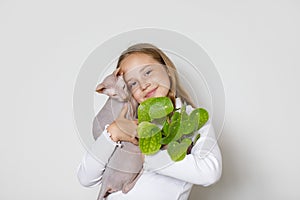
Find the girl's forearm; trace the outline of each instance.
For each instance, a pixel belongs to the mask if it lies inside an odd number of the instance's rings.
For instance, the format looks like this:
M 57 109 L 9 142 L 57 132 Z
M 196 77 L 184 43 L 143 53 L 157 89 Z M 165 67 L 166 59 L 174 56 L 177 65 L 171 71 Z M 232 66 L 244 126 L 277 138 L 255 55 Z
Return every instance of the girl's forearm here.
M 182 161 L 177 162 L 173 162 L 169 157 L 167 151 L 162 151 L 152 156 L 145 156 L 145 166 L 146 170 L 154 171 L 157 173 L 175 178 L 191 183 L 204 186 L 208 186 L 218 181 L 221 176 L 222 170 L 222 159 L 221 155 L 214 132 L 212 125 L 208 125 L 201 130 L 201 136 L 193 148 L 190 154 L 185 157 Z
M 106 129 L 103 132 L 97 139 L 91 148 L 90 151 L 85 154 L 79 166 L 78 165 L 77 175 L 79 182 L 84 186 L 89 187 L 97 185 L 101 183 L 102 174 L 103 174 L 105 167 L 108 162 L 109 159 L 113 153 L 117 144 L 110 139 Z

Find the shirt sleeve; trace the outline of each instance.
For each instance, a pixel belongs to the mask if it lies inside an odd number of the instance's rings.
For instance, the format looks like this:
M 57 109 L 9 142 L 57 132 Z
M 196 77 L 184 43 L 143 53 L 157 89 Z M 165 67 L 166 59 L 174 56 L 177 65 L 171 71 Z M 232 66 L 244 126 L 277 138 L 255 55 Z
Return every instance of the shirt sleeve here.
M 78 167 L 77 172 L 77 176 L 80 183 L 82 185 L 86 187 L 90 187 L 98 185 L 101 183 L 103 173 L 107 163 L 109 159 L 113 153 L 117 145 L 118 144 L 111 140 L 107 131 L 108 124 L 107 126 L 106 124 L 105 129 L 101 135 L 100 135 L 92 146 L 90 150 L 91 151 L 86 152 L 81 162 Z
M 216 182 L 220 179 L 222 171 L 222 158 L 213 127 L 211 123 L 207 122 L 208 123 L 198 131 L 201 135 L 201 136 L 196 143 L 192 149 L 191 154 L 189 154 L 181 161 L 176 162 L 172 161 L 166 150 L 160 151 L 154 155 L 146 156 L 145 157 L 144 169 L 148 171 L 154 171 L 157 173 L 179 179 L 190 183 L 204 186 L 208 186 Z

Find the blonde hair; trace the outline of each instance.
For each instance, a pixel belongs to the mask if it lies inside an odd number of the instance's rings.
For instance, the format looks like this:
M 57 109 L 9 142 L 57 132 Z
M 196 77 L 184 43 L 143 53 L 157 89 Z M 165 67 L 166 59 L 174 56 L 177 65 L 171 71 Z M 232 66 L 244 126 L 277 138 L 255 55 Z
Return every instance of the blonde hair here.
M 123 60 L 128 56 L 135 53 L 141 53 L 146 54 L 150 56 L 161 64 L 165 66 L 170 79 L 171 85 L 169 92 L 167 96 L 171 99 L 174 105 L 176 106 L 176 100 L 175 102 L 176 96 L 180 98 L 182 102 L 185 102 L 193 107 L 195 107 L 194 103 L 187 92 L 181 84 L 179 80 L 177 71 L 175 66 L 172 61 L 168 58 L 164 52 L 155 46 L 151 44 L 147 43 L 139 43 L 129 47 L 127 50 L 123 51 L 118 60 L 117 67 L 117 69 L 120 68 L 120 65 Z M 120 71 L 117 72 L 120 73 Z

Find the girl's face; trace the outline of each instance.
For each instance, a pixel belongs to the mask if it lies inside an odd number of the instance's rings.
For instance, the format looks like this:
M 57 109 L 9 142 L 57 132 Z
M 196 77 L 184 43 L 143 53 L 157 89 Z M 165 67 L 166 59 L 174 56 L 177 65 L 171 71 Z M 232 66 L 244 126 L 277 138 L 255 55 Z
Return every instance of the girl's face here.
M 133 53 L 124 58 L 120 63 L 120 67 L 124 75 L 124 78 L 128 86 L 137 102 L 140 103 L 148 98 L 153 97 L 160 97 L 167 96 L 170 88 L 170 79 L 166 70 L 164 66 L 150 56 L 146 54 L 142 53 Z

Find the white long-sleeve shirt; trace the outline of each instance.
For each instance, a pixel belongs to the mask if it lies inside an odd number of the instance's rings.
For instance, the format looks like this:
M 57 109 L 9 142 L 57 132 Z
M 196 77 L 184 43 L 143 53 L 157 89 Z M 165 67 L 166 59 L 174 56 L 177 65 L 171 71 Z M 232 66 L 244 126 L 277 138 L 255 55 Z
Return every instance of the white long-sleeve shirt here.
M 222 159 L 220 151 L 210 119 L 198 132 L 202 135 L 201 136 L 196 143 L 189 154 L 181 161 L 175 162 L 171 160 L 166 150 L 161 150 L 157 153 L 149 156 L 145 156 L 144 171 L 133 188 L 126 194 L 124 194 L 120 191 L 110 194 L 107 198 L 107 200 L 134 200 L 147 199 L 163 200 L 167 199 L 178 200 L 187 200 L 193 184 L 205 186 L 208 186 L 218 181 L 221 176 L 222 170 Z M 116 144 L 109 137 L 106 130 L 104 130 L 103 134 L 100 135 L 93 145 L 90 151 L 85 154 L 78 168 L 77 175 L 80 183 L 86 187 L 92 187 L 101 184 L 101 178 L 108 160 L 114 151 Z M 189 113 L 194 109 L 190 106 L 187 106 L 186 111 Z M 176 107 L 180 107 L 181 103 L 179 99 L 176 99 Z

